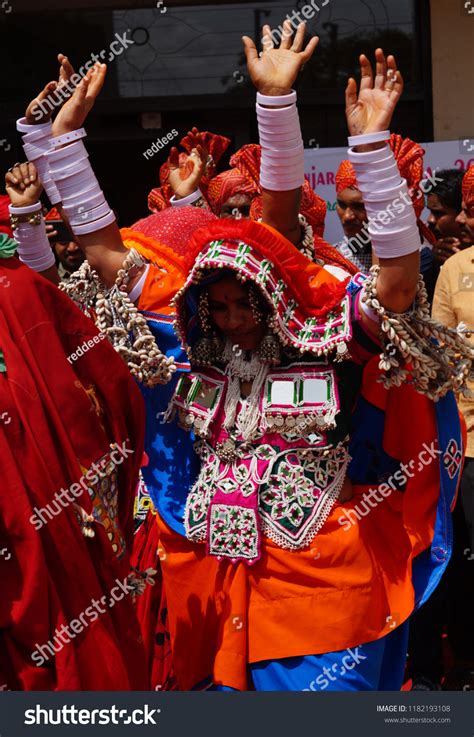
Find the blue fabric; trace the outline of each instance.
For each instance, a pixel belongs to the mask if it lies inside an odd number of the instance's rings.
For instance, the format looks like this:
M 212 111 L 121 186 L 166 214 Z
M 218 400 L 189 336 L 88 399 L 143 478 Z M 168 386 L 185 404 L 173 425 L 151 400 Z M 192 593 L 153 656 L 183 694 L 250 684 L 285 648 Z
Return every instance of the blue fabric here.
M 453 544 L 452 520 L 451 509 L 454 501 L 461 470 L 461 463 L 454 475 L 450 476 L 446 464 L 448 447 L 452 441 L 462 451 L 462 439 L 458 408 L 453 391 L 435 403 L 436 418 L 438 433 L 438 447 L 441 452 L 439 456 L 440 484 L 440 493 L 437 508 L 434 536 L 431 547 L 415 558 L 413 562 L 412 578 L 415 591 L 416 610 L 426 602 L 437 586 L 450 560 Z
M 385 420 L 385 412 L 368 402 L 361 394 L 357 401 L 356 408 L 352 417 L 352 430 L 349 448 L 349 452 L 352 459 L 348 468 L 348 476 L 354 484 L 380 484 L 390 477 L 400 468 L 399 461 L 386 453 L 382 446 Z
M 161 350 L 168 357 L 173 356 L 178 366 L 174 379 L 166 385 L 159 385 L 151 389 L 141 386 L 146 405 L 146 419 L 145 450 L 149 458 L 148 466 L 142 468 L 143 477 L 154 506 L 166 523 L 178 534 L 185 535 L 183 520 L 186 497 L 197 476 L 199 469 L 199 460 L 193 449 L 194 436 L 180 428 L 176 422 L 163 424 L 158 416 L 166 410 L 173 394 L 179 375 L 190 370 L 186 355 L 181 348 L 173 328 L 172 317 L 146 312 L 144 314 Z
M 423 275 L 430 270 L 433 264 L 434 260 L 432 249 L 426 246 L 421 249 L 420 254 L 420 273 Z
M 460 450 L 462 446 L 461 431 L 458 409 L 453 392 L 449 392 L 446 396 L 434 404 L 438 437 L 440 484 L 440 494 L 438 502 L 434 537 L 431 547 L 414 559 L 412 575 L 415 592 L 416 609 L 427 600 L 438 584 L 450 559 L 452 548 L 452 523 L 450 509 L 454 500 L 460 472 L 460 466 L 451 479 L 444 462 L 444 456 L 450 443 L 454 441 Z M 395 483 L 394 474 L 400 467 L 398 460 L 388 455 L 382 448 L 385 413 L 360 396 L 353 417 L 353 428 L 349 449 L 352 460 L 348 469 L 348 474 L 353 483 L 370 484 L 380 484 L 390 477 L 393 485 L 397 485 L 401 492 L 405 486 Z
M 249 665 L 249 675 L 256 691 L 399 691 L 403 684 L 408 638 L 408 620 L 381 639 L 345 650 L 317 655 L 287 658 L 280 660 L 264 661 Z M 210 691 L 230 691 L 235 690 L 225 686 L 213 686 Z

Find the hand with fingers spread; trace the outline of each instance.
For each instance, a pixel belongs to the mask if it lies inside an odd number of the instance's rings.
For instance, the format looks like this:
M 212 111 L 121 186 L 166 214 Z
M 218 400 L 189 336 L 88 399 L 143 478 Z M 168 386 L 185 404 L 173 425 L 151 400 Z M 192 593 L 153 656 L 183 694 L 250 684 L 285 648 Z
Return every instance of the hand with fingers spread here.
M 395 57 L 391 55 L 386 58 L 382 49 L 376 49 L 376 75 L 374 81 L 371 63 L 365 55 L 360 55 L 361 75 L 360 89 L 358 94 L 356 79 L 349 78 L 345 94 L 346 100 L 346 114 L 349 131 L 351 136 L 389 130 L 394 111 L 403 91 L 403 78 L 397 67 Z
M 300 71 L 304 64 L 310 60 L 319 41 L 319 37 L 312 37 L 303 52 L 306 23 L 301 23 L 293 37 L 292 24 L 288 20 L 283 23 L 283 34 L 279 49 L 274 47 L 271 29 L 268 25 L 263 26 L 263 41 L 264 51 L 259 55 L 252 39 L 246 36 L 242 38 L 246 55 L 248 71 L 254 85 L 259 92 L 265 95 L 274 96 L 289 94 Z
M 169 159 L 169 181 L 174 193 L 177 198 L 183 198 L 195 192 L 199 187 L 200 182 L 206 171 L 206 164 L 208 157 L 207 151 L 202 144 L 197 143 L 196 147 L 192 149 L 191 153 L 184 162 L 180 160 L 179 150 L 175 147 L 171 148 Z
M 32 205 L 39 201 L 43 188 L 42 184 L 37 174 L 36 168 L 32 162 L 26 162 L 25 163 L 17 164 L 8 171 L 5 177 L 5 184 L 6 190 L 14 207 L 23 207 Z
M 59 93 L 64 94 L 64 99 L 67 99 L 67 94 L 72 87 L 71 78 L 74 74 L 74 69 L 66 56 L 60 53 L 57 58 L 60 65 L 58 79 L 58 81 L 51 81 L 45 87 L 29 104 L 25 113 L 26 122 L 30 125 L 44 123 L 51 119 L 55 107 L 59 107 L 57 100 L 61 98 L 55 95 L 54 105 L 47 102 L 49 96 L 53 93 Z
M 57 116 L 53 124 L 53 136 L 59 136 L 73 131 L 82 127 L 100 92 L 104 84 L 107 70 L 107 66 L 97 62 L 88 72 L 76 88 L 72 96 L 64 105 Z

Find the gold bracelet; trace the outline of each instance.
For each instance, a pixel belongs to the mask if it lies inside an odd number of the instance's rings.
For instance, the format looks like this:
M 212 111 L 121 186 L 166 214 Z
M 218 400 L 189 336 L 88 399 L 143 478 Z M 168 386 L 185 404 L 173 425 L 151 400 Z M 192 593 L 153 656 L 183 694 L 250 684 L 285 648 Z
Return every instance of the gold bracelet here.
M 32 225 L 40 225 L 42 222 L 42 217 L 43 217 L 41 209 L 38 211 L 33 213 L 16 215 L 10 215 L 10 220 L 11 228 L 14 232 L 20 223 L 28 223 Z

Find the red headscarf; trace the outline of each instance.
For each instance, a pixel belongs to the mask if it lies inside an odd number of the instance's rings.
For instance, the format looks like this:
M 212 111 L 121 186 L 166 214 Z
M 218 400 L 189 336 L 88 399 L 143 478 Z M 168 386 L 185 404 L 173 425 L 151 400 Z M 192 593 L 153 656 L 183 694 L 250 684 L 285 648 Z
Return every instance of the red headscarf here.
M 472 214 L 474 210 L 474 165 L 471 165 L 465 174 L 463 178 L 462 189 L 462 197 L 466 207 Z
M 148 197 L 148 208 L 153 213 L 159 212 L 170 207 L 170 200 L 173 195 L 173 192 L 169 183 L 169 163 L 165 162 L 160 169 L 160 187 L 151 190 Z M 215 171 L 215 168 L 231 142 L 228 138 L 206 131 L 201 134 L 204 144 L 213 160 L 214 164 L 210 170 L 208 176 L 203 177 L 200 184 L 201 191 L 205 194 L 211 177 Z M 180 153 L 179 159 L 180 164 L 184 164 L 192 150 L 192 145 L 188 135 L 180 140 L 180 145 L 185 149 L 186 153 Z
M 5 234 L 12 238 L 13 236 L 13 232 L 10 225 L 9 209 L 8 208 L 10 204 L 10 198 L 6 195 L 0 195 L 0 232 Z
M 419 227 L 425 239 L 432 243 L 435 239 L 433 234 L 420 219 L 421 214 L 424 208 L 424 194 L 420 186 L 423 176 L 423 158 L 425 151 L 420 145 L 408 138 L 404 138 L 397 134 L 392 134 L 389 143 L 397 162 L 401 177 L 406 179 Z M 340 165 L 336 175 L 336 190 L 337 194 L 347 188 L 357 188 L 357 182 L 354 169 L 349 160 L 343 160 Z

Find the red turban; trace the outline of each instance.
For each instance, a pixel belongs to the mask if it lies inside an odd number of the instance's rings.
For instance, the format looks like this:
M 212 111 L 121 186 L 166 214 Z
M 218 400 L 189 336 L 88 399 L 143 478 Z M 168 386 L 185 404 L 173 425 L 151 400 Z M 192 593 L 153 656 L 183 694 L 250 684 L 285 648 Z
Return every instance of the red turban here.
M 343 160 L 340 165 L 336 174 L 335 180 L 336 182 L 336 193 L 338 194 L 345 189 L 350 188 L 357 188 L 357 182 L 355 172 L 353 167 L 349 160 Z
M 465 174 L 463 178 L 462 189 L 462 197 L 466 207 L 470 213 L 474 213 L 474 165 L 471 165 Z

